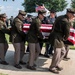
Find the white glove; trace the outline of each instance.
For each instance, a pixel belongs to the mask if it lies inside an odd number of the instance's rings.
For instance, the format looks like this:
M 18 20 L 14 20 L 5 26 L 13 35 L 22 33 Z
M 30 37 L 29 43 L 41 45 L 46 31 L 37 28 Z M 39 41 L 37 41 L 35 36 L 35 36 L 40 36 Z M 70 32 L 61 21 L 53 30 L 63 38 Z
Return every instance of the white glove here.
M 45 36 L 43 36 L 43 39 L 45 39 Z

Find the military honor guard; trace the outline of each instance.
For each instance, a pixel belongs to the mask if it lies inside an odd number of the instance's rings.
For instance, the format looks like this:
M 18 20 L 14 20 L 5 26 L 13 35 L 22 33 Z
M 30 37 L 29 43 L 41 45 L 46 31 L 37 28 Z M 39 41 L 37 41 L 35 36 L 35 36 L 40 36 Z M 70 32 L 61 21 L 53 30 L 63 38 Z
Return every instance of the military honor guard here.
M 71 26 L 70 19 L 71 21 L 74 17 L 75 11 L 74 9 L 69 9 L 71 8 L 67 9 L 67 10 L 66 14 L 61 16 L 57 17 L 53 27 L 53 29 L 49 37 L 49 41 L 50 43 L 54 48 L 54 53 L 51 64 L 49 68 L 49 71 L 57 74 L 59 73 L 59 70 L 60 72 L 63 68 L 59 66 L 59 64 L 65 55 L 66 52 L 64 42 L 63 41 L 68 39 L 70 32 L 70 24 Z

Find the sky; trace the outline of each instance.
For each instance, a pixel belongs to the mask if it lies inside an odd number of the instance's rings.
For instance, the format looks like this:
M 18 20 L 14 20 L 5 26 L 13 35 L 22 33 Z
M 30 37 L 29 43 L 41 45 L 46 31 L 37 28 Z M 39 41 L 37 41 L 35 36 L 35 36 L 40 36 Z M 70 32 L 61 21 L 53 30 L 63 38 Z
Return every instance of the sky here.
M 0 11 L 1 9 L 0 14 L 2 13 L 6 13 L 9 19 L 11 16 L 15 16 L 14 17 L 18 14 L 18 10 L 24 10 L 24 6 L 23 8 L 22 3 L 25 1 L 23 0 L 14 0 L 16 1 L 8 0 L 7 2 L 2 0 L 0 0 Z M 58 12 L 57 15 L 61 15 L 65 13 L 66 11 L 66 7 L 65 10 L 62 12 Z M 71 0 L 65 0 L 69 3 L 68 4 L 67 8 L 71 8 L 70 7 Z
M 2 0 L 0 0 L 0 9 L 1 9 L 0 13 L 6 13 L 8 17 L 14 16 L 14 17 L 18 14 L 18 10 L 24 10 L 24 6 L 23 8 L 22 3 L 25 1 L 23 0 L 14 0 L 16 1 L 8 0 L 7 2 Z
M 71 7 L 71 0 L 66 0 L 68 4 L 66 8 L 61 12 L 59 12 L 58 11 L 57 16 L 62 15 L 66 13 L 66 9 Z

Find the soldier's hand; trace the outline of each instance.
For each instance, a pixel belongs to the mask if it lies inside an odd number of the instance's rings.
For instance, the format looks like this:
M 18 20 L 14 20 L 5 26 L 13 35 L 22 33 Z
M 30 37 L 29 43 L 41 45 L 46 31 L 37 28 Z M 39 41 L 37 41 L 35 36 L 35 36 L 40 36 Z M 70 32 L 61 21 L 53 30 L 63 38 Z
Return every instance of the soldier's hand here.
M 45 37 L 45 39 L 48 39 L 48 37 Z
M 45 36 L 43 36 L 43 39 L 45 39 Z

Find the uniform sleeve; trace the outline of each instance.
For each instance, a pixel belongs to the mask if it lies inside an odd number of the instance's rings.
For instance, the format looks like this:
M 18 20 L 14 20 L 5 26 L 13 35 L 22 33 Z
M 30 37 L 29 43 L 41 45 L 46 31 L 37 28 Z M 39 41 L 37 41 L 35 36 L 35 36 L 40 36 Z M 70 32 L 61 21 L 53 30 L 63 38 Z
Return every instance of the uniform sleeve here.
M 18 31 L 22 31 L 22 22 L 18 21 L 20 20 L 15 20 L 15 25 Z
M 19 34 L 24 37 L 26 36 L 24 32 L 22 30 L 23 23 L 20 21 L 16 19 L 15 21 L 15 25 Z
M 70 34 L 70 26 L 69 22 L 65 21 L 61 22 L 63 23 L 63 29 L 64 35 L 64 39 L 67 40 Z
M 1 29 L 1 23 L 0 25 L 0 31 Z
M 3 33 L 10 34 L 10 30 L 8 29 L 7 28 L 6 23 L 0 23 L 0 29 Z
M 41 22 L 41 21 L 37 19 L 36 22 L 36 29 L 38 37 L 42 39 L 43 37 L 43 36 L 40 30 Z
M 3 24 L 1 21 L 0 24 L 0 30 L 4 27 L 2 26 Z

